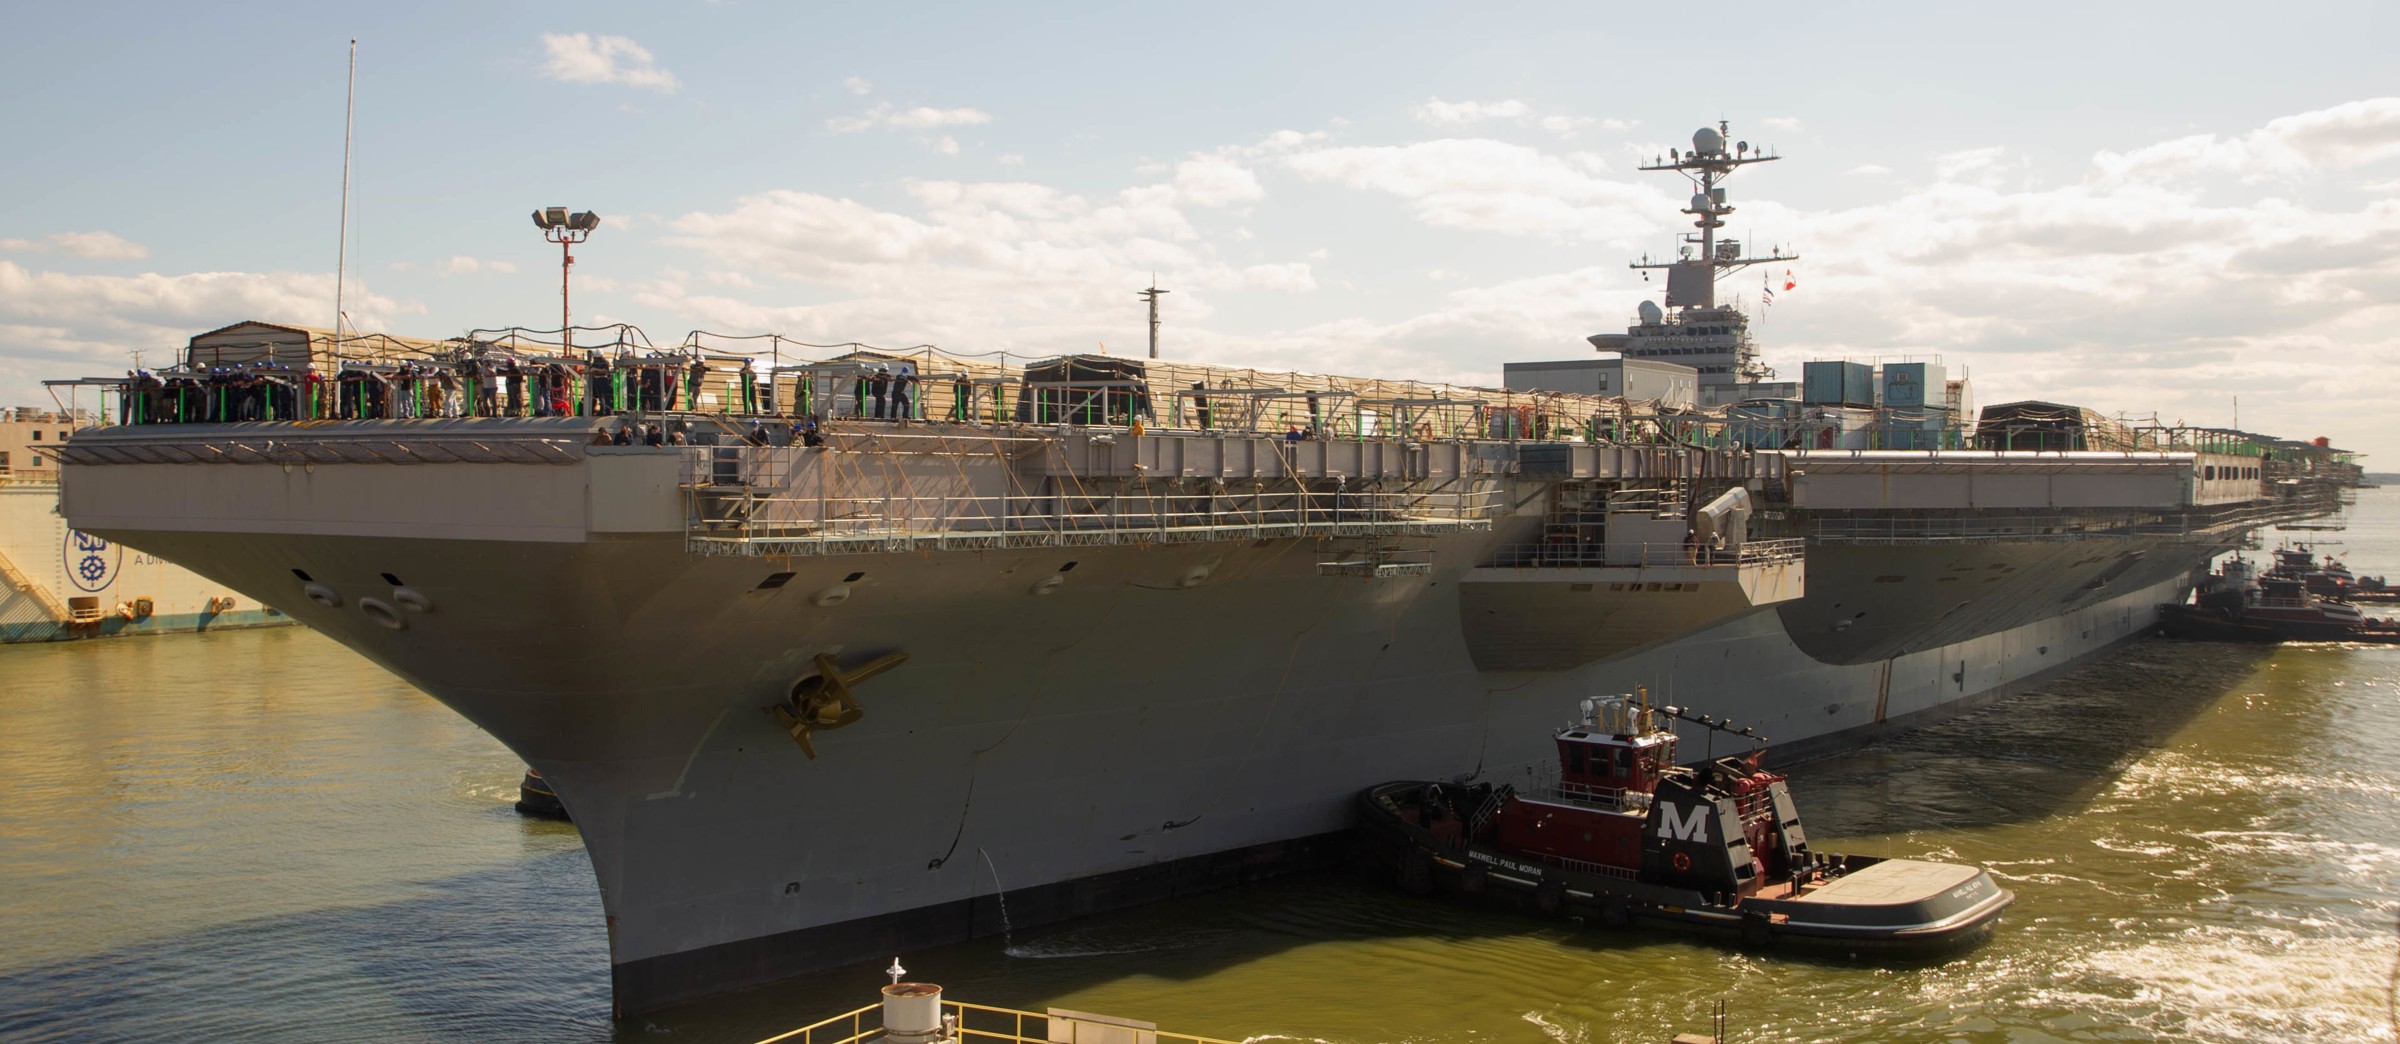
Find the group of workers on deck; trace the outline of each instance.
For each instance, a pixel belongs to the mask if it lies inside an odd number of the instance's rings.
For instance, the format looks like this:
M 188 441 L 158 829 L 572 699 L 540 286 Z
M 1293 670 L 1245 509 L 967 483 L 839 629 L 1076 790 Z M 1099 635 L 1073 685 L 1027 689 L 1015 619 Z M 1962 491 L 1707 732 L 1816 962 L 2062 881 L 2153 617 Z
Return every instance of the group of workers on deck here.
M 580 360 L 500 354 L 467 356 L 448 361 L 346 362 L 329 371 L 271 361 L 125 373 L 117 418 L 123 424 L 208 423 L 283 421 L 602 416 L 625 413 L 711 412 L 778 417 L 776 380 L 762 378 L 751 359 L 715 364 L 687 356 L 614 357 L 595 350 Z M 902 420 L 926 416 L 919 392 L 924 380 L 910 366 L 862 365 L 856 376 L 803 376 L 787 385 L 794 417 L 822 416 L 835 407 L 820 391 L 849 382 L 852 418 Z M 972 420 L 973 385 L 962 373 L 952 383 L 955 398 L 946 419 Z
M 580 360 L 480 352 L 442 361 L 344 362 L 331 371 L 268 361 L 126 373 L 117 421 L 127 424 L 429 419 L 480 417 L 577 417 L 634 414 L 712 413 L 779 418 L 776 379 L 763 379 L 750 358 L 711 363 L 689 355 L 613 356 L 594 350 Z M 841 413 L 836 396 L 848 382 L 849 419 L 903 421 L 933 417 L 941 408 L 924 400 L 928 379 L 950 385 L 952 401 L 941 419 L 973 423 L 987 410 L 995 423 L 1155 424 L 1148 388 L 1137 382 L 1113 382 L 1098 388 L 1026 385 L 1012 404 L 1006 387 L 990 388 L 989 403 L 979 402 L 978 383 L 964 374 L 925 378 L 908 364 L 854 363 L 835 374 L 803 374 L 783 387 L 791 393 L 790 416 L 809 425 Z M 1317 394 L 1307 393 L 1307 424 L 1294 423 L 1282 437 L 1293 440 L 1328 438 Z M 1198 429 L 1208 430 L 1216 420 L 1206 385 L 1195 383 L 1190 398 Z M 636 443 L 668 445 L 679 426 L 629 434 Z M 796 423 L 784 429 L 797 441 L 804 430 Z
M 612 358 L 595 350 L 580 361 L 500 355 L 470 355 L 446 362 L 346 363 L 331 371 L 267 362 L 126 372 L 117 420 L 125 424 L 484 417 L 563 417 L 638 412 L 702 412 L 705 394 L 717 391 L 716 412 L 774 413 L 772 382 L 761 381 L 751 361 L 743 358 L 736 367 L 713 367 L 697 357 Z

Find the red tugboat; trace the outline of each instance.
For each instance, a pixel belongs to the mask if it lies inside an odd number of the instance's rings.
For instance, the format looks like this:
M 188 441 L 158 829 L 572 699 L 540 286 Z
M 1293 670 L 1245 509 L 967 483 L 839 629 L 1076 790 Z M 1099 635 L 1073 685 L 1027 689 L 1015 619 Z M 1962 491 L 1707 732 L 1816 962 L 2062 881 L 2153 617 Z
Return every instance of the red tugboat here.
M 2273 552 L 2274 565 L 2266 574 L 2267 579 L 2283 578 L 2301 582 L 2311 594 L 2325 598 L 2347 600 L 2356 583 L 2356 578 L 2340 560 L 2329 554 L 2319 563 L 2308 544 L 2295 547 L 2279 548 Z
M 1676 735 L 1656 722 L 1660 714 L 1742 736 L 1749 732 L 1671 707 L 1652 709 L 1645 697 L 1618 695 L 1584 701 L 1582 720 L 1557 732 L 1558 778 L 1529 786 L 1401 781 L 1369 788 L 1360 798 L 1370 857 L 1382 861 L 1405 890 L 1426 895 L 1442 884 L 1467 893 L 1528 893 L 1543 914 L 1589 914 L 1614 927 L 1640 921 L 1736 933 L 1752 947 L 1792 940 L 1857 948 L 1940 949 L 1981 940 L 2015 897 L 1980 868 L 1915 860 L 1820 853 L 1811 849 L 1785 778 L 1758 766 L 1763 749 L 1686 768 L 1675 765 Z

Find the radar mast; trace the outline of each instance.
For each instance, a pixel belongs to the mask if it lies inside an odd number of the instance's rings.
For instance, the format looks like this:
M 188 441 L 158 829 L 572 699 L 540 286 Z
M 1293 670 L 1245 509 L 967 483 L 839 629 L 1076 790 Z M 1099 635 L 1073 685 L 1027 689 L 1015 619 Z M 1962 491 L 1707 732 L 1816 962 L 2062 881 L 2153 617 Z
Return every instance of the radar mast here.
M 1747 141 L 1735 142 L 1728 152 L 1729 124 L 1721 120 L 1716 128 L 1702 127 L 1693 134 L 1693 149 L 1682 154 L 1670 149 L 1668 160 L 1637 168 L 1644 171 L 1678 171 L 1691 181 L 1696 191 L 1682 212 L 1694 216 L 1697 233 L 1686 233 L 1676 261 L 1652 261 L 1647 255 L 1629 266 L 1636 269 L 1664 269 L 1668 271 L 1667 306 L 1686 309 L 1717 307 L 1714 285 L 1726 272 L 1758 264 L 1799 259 L 1777 247 L 1764 256 L 1743 256 L 1740 242 L 1728 239 L 1720 243 L 1716 234 L 1733 210 L 1720 183 L 1738 167 L 1781 159 L 1763 149 L 1753 151 Z
M 1721 405 L 1755 393 L 1782 394 L 1761 384 L 1775 377 L 1774 369 L 1760 364 L 1746 314 L 1732 302 L 1719 303 L 1715 283 L 1730 271 L 1764 263 L 1792 261 L 1799 257 L 1778 247 L 1761 256 L 1746 256 L 1739 240 L 1717 236 L 1733 210 L 1720 183 L 1737 168 L 1781 158 L 1744 141 L 1728 144 L 1729 128 L 1725 121 L 1694 132 L 1689 153 L 1673 149 L 1638 170 L 1675 171 L 1688 177 L 1695 191 L 1683 212 L 1693 216 L 1696 233 L 1683 233 L 1675 259 L 1657 261 L 1646 255 L 1629 266 L 1635 269 L 1665 269 L 1668 274 L 1665 309 L 1648 299 L 1641 302 L 1637 322 L 1623 334 L 1596 334 L 1586 339 L 1599 351 L 1691 367 L 1696 373 L 1699 405 Z

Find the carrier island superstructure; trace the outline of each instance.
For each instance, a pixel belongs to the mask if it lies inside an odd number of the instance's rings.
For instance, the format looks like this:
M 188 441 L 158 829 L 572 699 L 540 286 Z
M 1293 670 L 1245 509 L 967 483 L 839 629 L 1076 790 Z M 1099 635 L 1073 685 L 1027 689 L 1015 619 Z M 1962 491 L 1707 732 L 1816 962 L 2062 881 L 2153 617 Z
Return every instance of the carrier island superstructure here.
M 1832 748 L 2007 694 L 2143 633 L 2204 563 L 2257 526 L 2338 512 L 2346 462 L 2179 430 L 2124 431 L 2073 409 L 2018 408 L 2002 428 L 1938 427 L 1847 404 L 1738 414 L 1555 392 L 1526 393 L 1090 357 L 1014 366 L 923 351 L 738 362 L 700 336 L 673 350 L 542 346 L 521 331 L 377 346 L 363 358 L 281 356 L 273 326 L 221 330 L 202 368 L 101 382 L 133 393 L 118 425 L 79 432 L 66 449 L 64 513 L 75 528 L 172 560 L 294 616 L 395 672 L 491 732 L 552 782 L 583 834 L 605 902 L 618 1010 L 632 1013 L 817 968 L 1001 930 L 1003 910 L 1016 927 L 1238 882 L 1331 852 L 1360 788 L 1388 778 L 1521 780 L 1552 760 L 1547 732 L 1584 697 L 1645 687 L 1666 701 L 1690 696 L 1799 752 Z M 886 370 L 915 377 L 906 420 L 864 418 Z M 1692 162 L 1726 159 L 1722 135 L 1704 132 Z M 1657 335 L 1716 311 L 1651 322 Z M 200 403 L 213 380 L 245 389 Z

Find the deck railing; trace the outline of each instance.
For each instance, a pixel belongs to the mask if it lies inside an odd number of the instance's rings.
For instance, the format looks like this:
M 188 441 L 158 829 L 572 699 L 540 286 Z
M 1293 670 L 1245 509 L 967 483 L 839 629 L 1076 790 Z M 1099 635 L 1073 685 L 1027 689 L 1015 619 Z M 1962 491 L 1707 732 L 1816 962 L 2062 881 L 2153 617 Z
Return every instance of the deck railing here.
M 1570 870 L 1631 881 L 1639 880 L 1638 870 L 1563 856 L 1536 854 L 1532 857 L 1541 862 Z
M 1398 537 L 1489 530 L 1499 493 L 1458 483 L 1398 490 L 1259 486 L 1249 490 L 1142 492 L 1057 491 L 1000 495 L 920 492 L 904 481 L 893 481 L 894 491 L 869 495 L 848 492 L 872 482 L 850 482 L 820 472 L 798 481 L 774 468 L 775 457 L 705 449 L 689 455 L 684 473 L 687 545 L 695 554 L 798 555 L 876 551 L 1201 542 L 1300 537 Z
M 2341 504 L 2333 497 L 2303 497 L 2153 513 L 2040 514 L 1918 517 L 1898 516 L 1855 516 L 1818 518 L 1814 525 L 1813 539 L 1848 544 L 1906 544 L 2013 540 L 2061 540 L 2157 538 L 2233 539 L 2241 530 L 2257 526 L 2297 521 L 2334 514 Z
M 1489 559 L 1494 568 L 1642 568 L 1747 565 L 1759 565 L 1800 560 L 1805 554 L 1805 538 L 1781 538 L 1746 541 L 1735 551 L 1713 551 L 1682 542 L 1670 543 L 1611 544 L 1604 542 L 1510 544 L 1497 549 Z
M 1555 767 L 1546 766 L 1532 773 L 1533 778 L 1516 788 L 1516 793 L 1525 799 L 1577 806 L 1612 812 L 1646 813 L 1652 802 L 1652 795 L 1645 791 L 1630 791 L 1625 788 L 1598 786 L 1564 780 Z

